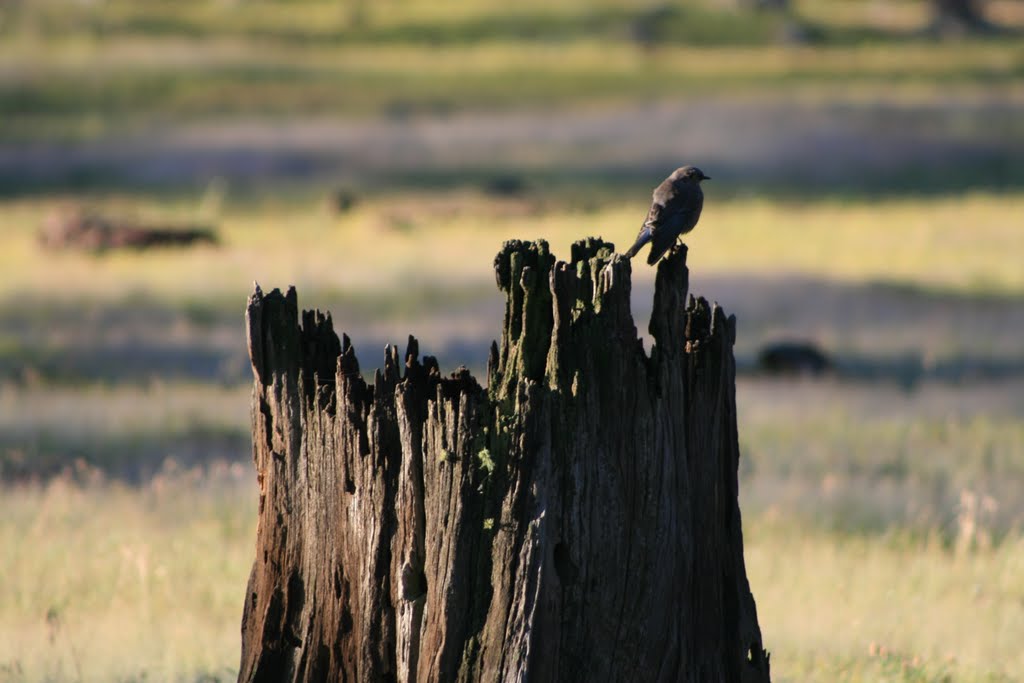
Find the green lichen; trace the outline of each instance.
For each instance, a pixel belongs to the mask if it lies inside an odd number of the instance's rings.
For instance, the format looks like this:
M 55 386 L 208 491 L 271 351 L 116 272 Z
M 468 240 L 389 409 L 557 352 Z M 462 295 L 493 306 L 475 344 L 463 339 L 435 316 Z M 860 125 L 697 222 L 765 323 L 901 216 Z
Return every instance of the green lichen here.
M 495 463 L 491 456 L 490 452 L 487 448 L 483 448 L 477 453 L 477 458 L 482 469 L 486 470 L 490 474 L 494 472 L 495 467 Z
M 494 518 L 485 518 L 483 524 L 483 528 L 486 530 L 493 530 L 495 521 Z

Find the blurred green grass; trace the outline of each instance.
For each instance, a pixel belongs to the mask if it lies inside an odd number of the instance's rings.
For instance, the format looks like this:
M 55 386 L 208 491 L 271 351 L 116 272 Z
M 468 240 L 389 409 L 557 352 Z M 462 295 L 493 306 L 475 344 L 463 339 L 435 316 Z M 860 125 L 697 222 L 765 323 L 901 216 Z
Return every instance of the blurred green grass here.
M 907 26 L 926 23 L 923 2 L 899 3 L 889 12 L 873 12 L 867 3 L 799 3 L 795 14 L 814 26 L 815 41 L 806 45 L 779 44 L 780 16 L 770 12 L 739 11 L 709 2 L 649 5 L 615 2 L 558 4 L 528 3 L 514 9 L 486 0 L 429 6 L 424 3 L 362 4 L 362 19 L 355 23 L 345 5 L 315 1 L 137 3 L 111 0 L 99 4 L 52 0 L 9 5 L 1 15 L 0 116 L 5 117 L 4 140 L 91 138 L 135 125 L 212 117 L 321 115 L 390 116 L 652 101 L 714 93 L 860 93 L 871 99 L 900 89 L 941 95 L 952 89 L 1013 91 L 1024 73 L 1024 51 L 1014 35 L 962 42 L 955 46 L 913 37 Z M 1006 11 L 1011 21 L 1024 25 L 1024 12 Z
M 229 60 L 197 47 L 186 61 L 174 58 L 187 44 L 118 46 L 101 43 L 40 59 L 33 55 L 5 54 L 16 76 L 0 79 L 0 114 L 27 130 L 30 118 L 65 118 L 70 125 L 87 117 L 104 117 L 120 123 L 147 118 L 179 120 L 210 115 L 406 115 L 419 112 L 442 113 L 475 109 L 507 110 L 527 107 L 661 99 L 741 91 L 776 95 L 783 91 L 827 91 L 840 80 L 843 89 L 868 97 L 893 88 L 921 86 L 935 93 L 954 86 L 1012 88 L 1024 74 L 1024 55 L 1017 41 L 969 45 L 952 52 L 946 45 L 926 44 L 893 48 L 859 47 L 665 48 L 652 55 L 628 45 L 608 45 L 589 40 L 578 44 L 548 48 L 488 44 L 455 48 L 367 46 L 274 55 L 275 50 L 229 51 Z M 166 51 L 165 63 L 154 58 Z
M 125 35 L 182 35 L 200 38 L 235 36 L 264 38 L 271 42 L 428 42 L 433 45 L 467 42 L 499 42 L 503 39 L 564 40 L 593 33 L 606 38 L 629 38 L 622 28 L 637 20 L 656 20 L 664 26 L 658 38 L 705 44 L 766 44 L 779 39 L 773 31 L 784 17 L 777 13 L 743 10 L 741 4 L 703 0 L 682 4 L 653 2 L 630 3 L 619 0 L 572 1 L 555 4 L 529 0 L 511 5 L 494 0 L 458 0 L 441 4 L 418 0 L 401 0 L 334 2 L 327 0 L 182 0 L 178 2 L 135 3 L 128 0 L 107 0 L 101 6 L 64 0 L 37 0 L 33 2 L 10 2 L 4 6 L 2 34 L 51 38 L 84 34 L 107 38 Z M 926 4 L 915 0 L 897 0 L 881 6 L 870 3 L 829 0 L 795 0 L 792 16 L 817 28 L 822 42 L 879 40 L 902 41 L 915 36 L 923 39 L 930 12 Z M 1003 22 L 1020 19 L 1021 11 L 1013 0 L 989 1 L 990 12 Z

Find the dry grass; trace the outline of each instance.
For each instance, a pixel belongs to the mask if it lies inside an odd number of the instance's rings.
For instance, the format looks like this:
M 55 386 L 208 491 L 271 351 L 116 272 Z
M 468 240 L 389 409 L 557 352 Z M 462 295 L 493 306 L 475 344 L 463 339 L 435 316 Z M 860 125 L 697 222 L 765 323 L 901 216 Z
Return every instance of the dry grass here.
M 990 543 L 1024 529 L 1024 508 L 1017 493 L 1024 471 L 1024 426 L 1020 418 L 1020 397 L 1024 384 L 1020 380 L 969 385 L 925 384 L 908 393 L 896 385 L 850 385 L 827 381 L 802 382 L 754 380 L 741 382 L 738 392 L 743 510 L 761 516 L 783 516 L 816 528 L 843 534 L 883 534 L 896 530 L 913 538 L 940 540 L 951 549 L 959 544 Z
M 548 238 L 556 254 L 567 255 L 571 242 L 592 233 L 614 241 L 621 251 L 631 242 L 648 203 L 644 197 L 587 211 L 563 208 L 536 214 L 518 212 L 481 218 L 482 198 L 454 198 L 454 209 L 422 210 L 419 198 L 383 198 L 365 202 L 349 215 L 329 217 L 312 201 L 306 208 L 292 204 L 266 205 L 253 210 L 229 210 L 220 221 L 224 247 L 93 256 L 40 250 L 34 233 L 53 204 L 34 200 L 0 203 L 5 230 L 0 239 L 0 267 L 6 275 L 0 285 L 0 301 L 26 295 L 63 300 L 121 301 L 128 295 L 143 295 L 164 301 L 244 301 L 255 279 L 265 287 L 295 285 L 309 298 L 326 291 L 377 293 L 436 281 L 455 288 L 493 282 L 489 260 L 506 238 Z M 971 195 L 964 197 L 877 200 L 867 203 L 828 201 L 802 203 L 749 199 L 721 200 L 711 195 L 700 225 L 688 239 L 691 267 L 708 276 L 716 272 L 799 273 L 846 281 L 891 281 L 965 292 L 1012 294 L 1024 292 L 1024 273 L 1015 257 L 1024 251 L 1024 238 L 1014 218 L 1024 213 L 1024 198 L 1018 195 Z M 125 199 L 105 202 L 110 210 L 152 214 L 181 219 L 195 216 L 195 207 L 184 203 L 167 206 Z M 652 280 L 651 269 L 637 268 L 638 282 Z
M 741 499 L 747 567 L 766 645 L 773 653 L 773 674 L 776 681 L 1012 681 L 1024 677 L 1024 660 L 1014 642 L 1024 625 L 1022 568 L 1024 564 L 1023 513 L 1017 494 L 1024 457 L 1020 410 L 1021 382 L 957 386 L 929 385 L 907 393 L 894 386 L 845 386 L 827 382 L 741 382 L 738 391 L 741 445 Z
M 240 615 L 255 529 L 255 491 L 247 468 L 215 468 L 207 472 L 168 471 L 138 490 L 99 481 L 82 484 L 59 478 L 45 486 L 5 488 L 0 519 L 0 565 L 9 593 L 0 606 L 0 681 L 158 680 L 179 681 L 233 680 L 237 669 Z M 1024 661 L 1015 638 L 1024 626 L 1021 605 L 1024 542 L 1015 534 L 997 546 L 956 552 L 938 538 L 910 539 L 897 532 L 883 537 L 838 535 L 811 528 L 781 514 L 745 517 L 747 569 L 777 681 L 1010 681 L 1024 676 Z
M 1024 542 L 1017 535 L 996 548 L 959 555 L 949 552 L 940 541 L 905 542 L 873 538 L 839 537 L 782 521 L 745 517 L 746 563 L 766 645 L 771 651 L 774 681 L 1010 681 L 1024 678 L 1024 659 L 1016 642 L 1024 626 L 1024 610 L 1021 606 Z
M 255 533 L 255 490 L 249 470 L 238 465 L 183 472 L 169 468 L 141 489 L 103 482 L 96 473 L 80 472 L 80 476 L 93 483 L 75 484 L 68 478 L 57 478 L 44 486 L 4 487 L 0 528 L 0 568 L 6 596 L 0 604 L 0 681 L 233 680 L 237 672 L 240 615 Z

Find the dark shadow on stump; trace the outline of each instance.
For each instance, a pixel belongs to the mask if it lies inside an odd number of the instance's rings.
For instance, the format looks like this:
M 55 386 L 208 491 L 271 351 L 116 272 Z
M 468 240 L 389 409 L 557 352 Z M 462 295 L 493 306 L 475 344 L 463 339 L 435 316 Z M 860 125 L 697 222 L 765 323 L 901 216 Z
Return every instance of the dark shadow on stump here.
M 735 405 L 734 320 L 702 299 L 687 298 L 686 250 L 680 247 L 659 264 L 650 332 L 656 343 L 648 357 L 638 337 L 629 306 L 631 264 L 599 238 L 574 244 L 570 263 L 556 261 L 545 242 L 507 242 L 494 261 L 498 285 L 507 296 L 502 344 L 492 346 L 486 390 L 463 368 L 443 378 L 433 357 L 420 358 L 412 337 L 403 361 L 394 347 L 386 348 L 384 367 L 367 384 L 347 337 L 339 342 L 328 314 L 299 312 L 295 291 L 253 294 L 246 313 L 254 380 L 252 433 L 260 495 L 257 546 L 243 618 L 240 681 L 768 681 L 769 668 L 744 567 L 737 489 L 738 446 Z

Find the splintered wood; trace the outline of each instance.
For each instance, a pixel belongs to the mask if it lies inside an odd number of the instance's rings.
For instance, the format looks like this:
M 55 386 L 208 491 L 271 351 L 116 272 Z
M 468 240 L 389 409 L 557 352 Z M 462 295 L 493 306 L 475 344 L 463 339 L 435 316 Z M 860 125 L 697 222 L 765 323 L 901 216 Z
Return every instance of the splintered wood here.
M 254 371 L 253 414 L 254 456 L 260 491 L 258 537 L 242 623 L 241 681 L 768 681 L 769 668 L 745 571 L 737 493 L 738 442 L 735 405 L 734 320 L 703 300 L 689 297 L 685 247 L 679 247 L 658 265 L 649 355 L 639 340 L 630 309 L 631 263 L 598 238 L 574 244 L 569 262 L 556 261 L 545 242 L 507 242 L 494 261 L 498 285 L 507 296 L 502 343 L 492 345 L 485 389 L 464 368 L 444 377 L 434 357 L 421 357 L 411 336 L 404 357 L 388 346 L 382 368 L 366 381 L 347 336 L 339 341 L 329 315 L 299 311 L 295 291 L 252 294 L 247 311 L 249 349 Z

